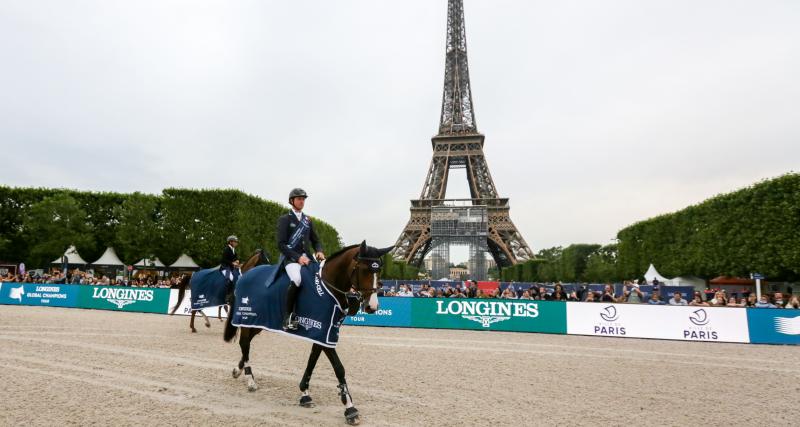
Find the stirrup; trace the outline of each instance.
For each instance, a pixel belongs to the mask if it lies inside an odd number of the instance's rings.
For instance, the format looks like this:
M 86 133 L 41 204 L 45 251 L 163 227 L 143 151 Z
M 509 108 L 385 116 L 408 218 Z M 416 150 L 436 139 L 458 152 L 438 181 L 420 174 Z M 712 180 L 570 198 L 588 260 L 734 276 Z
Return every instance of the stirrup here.
M 294 331 L 298 329 L 299 323 L 296 319 L 296 317 L 293 312 L 288 314 L 284 320 L 283 325 L 283 330 L 285 331 L 289 330 Z

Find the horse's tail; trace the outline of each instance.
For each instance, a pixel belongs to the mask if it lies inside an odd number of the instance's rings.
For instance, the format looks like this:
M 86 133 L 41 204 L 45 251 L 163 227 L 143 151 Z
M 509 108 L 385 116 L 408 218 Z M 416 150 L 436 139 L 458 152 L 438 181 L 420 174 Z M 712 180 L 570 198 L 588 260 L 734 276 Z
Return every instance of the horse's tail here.
M 235 309 L 236 300 L 234 297 L 231 303 L 229 312 L 226 320 L 224 333 L 223 337 L 225 342 L 231 342 L 235 337 L 237 333 L 238 328 L 232 325 L 232 320 Z
M 171 315 L 175 313 L 180 305 L 185 296 L 186 286 L 190 283 L 191 276 L 185 276 L 181 281 L 178 287 L 178 297 L 176 305 L 172 309 L 169 314 Z

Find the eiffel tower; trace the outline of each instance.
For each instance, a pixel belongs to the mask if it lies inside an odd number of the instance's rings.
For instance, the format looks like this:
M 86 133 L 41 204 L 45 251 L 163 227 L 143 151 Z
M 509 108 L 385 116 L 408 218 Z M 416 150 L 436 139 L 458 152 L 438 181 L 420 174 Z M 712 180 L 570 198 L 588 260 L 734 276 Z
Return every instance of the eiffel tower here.
M 465 168 L 471 196 L 466 202 L 474 206 L 485 206 L 488 218 L 487 246 L 497 265 L 503 267 L 534 258 L 533 253 L 509 217 L 509 199 L 499 197 L 483 152 L 484 136 L 477 129 L 470 86 L 467 56 L 463 6 L 463 0 L 448 0 L 448 7 L 444 87 L 440 122 L 438 134 L 432 138 L 433 155 L 419 200 L 411 200 L 411 217 L 397 241 L 392 255 L 397 259 L 401 259 L 412 265 L 421 265 L 424 257 L 431 249 L 431 212 L 453 200 L 444 198 L 450 169 Z

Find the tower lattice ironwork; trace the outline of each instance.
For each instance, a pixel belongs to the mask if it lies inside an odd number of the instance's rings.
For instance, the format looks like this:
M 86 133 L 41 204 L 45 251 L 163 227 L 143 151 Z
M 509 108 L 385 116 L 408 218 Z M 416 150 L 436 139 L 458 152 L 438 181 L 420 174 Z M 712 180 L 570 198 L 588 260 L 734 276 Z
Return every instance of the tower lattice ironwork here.
M 411 217 L 397 241 L 392 255 L 413 265 L 421 265 L 424 257 L 432 249 L 431 228 L 432 208 L 449 204 L 445 194 L 450 169 L 463 168 L 466 172 L 472 205 L 486 207 L 488 217 L 487 246 L 497 265 L 502 267 L 533 258 L 533 253 L 510 218 L 508 198 L 499 197 L 488 167 L 483 150 L 485 136 L 477 131 L 469 77 L 463 5 L 463 0 L 448 0 L 445 74 L 441 114 L 438 134 L 432 138 L 433 155 L 419 200 L 411 200 Z

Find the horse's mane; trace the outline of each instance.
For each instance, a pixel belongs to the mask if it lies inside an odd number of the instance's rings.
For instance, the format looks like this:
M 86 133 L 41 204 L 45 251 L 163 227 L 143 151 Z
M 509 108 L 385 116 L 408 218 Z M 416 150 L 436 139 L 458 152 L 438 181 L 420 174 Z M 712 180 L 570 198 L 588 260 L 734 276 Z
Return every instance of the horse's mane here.
M 355 244 L 343 248 L 328 257 L 329 260 L 341 255 L 346 252 L 361 245 Z

